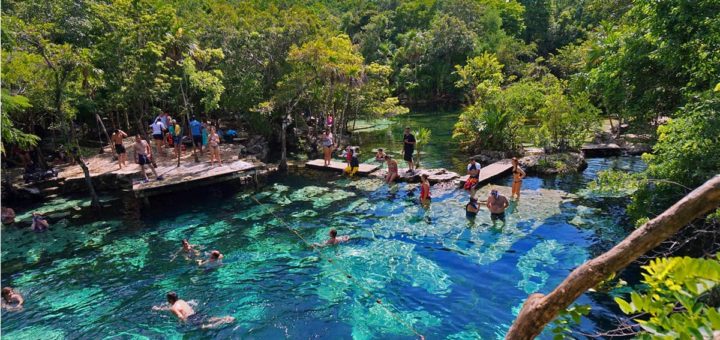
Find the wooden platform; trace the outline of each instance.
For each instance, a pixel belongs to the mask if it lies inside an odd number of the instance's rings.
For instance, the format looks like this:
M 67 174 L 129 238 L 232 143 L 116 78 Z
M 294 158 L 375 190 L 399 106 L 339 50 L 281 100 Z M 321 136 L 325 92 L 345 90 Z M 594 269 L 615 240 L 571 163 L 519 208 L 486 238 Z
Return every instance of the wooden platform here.
M 211 167 L 207 162 L 181 164 L 181 167 L 171 166 L 159 166 L 157 170 L 159 175 L 162 175 L 165 179 L 161 181 L 155 180 L 149 170 L 146 169 L 149 177 L 151 179 L 148 183 L 137 182 L 133 184 L 133 190 L 136 197 L 146 197 L 176 191 L 186 190 L 198 186 L 222 182 L 242 177 L 247 176 L 247 171 L 255 168 L 254 164 L 241 160 L 237 160 L 233 162 L 226 163 L 222 166 Z
M 584 144 L 581 149 L 585 157 L 595 157 L 618 156 L 626 149 L 622 147 L 615 143 L 604 143 L 600 144 Z
M 487 166 L 482 167 L 479 176 L 479 183 L 484 184 L 490 181 L 506 174 L 511 171 L 512 167 L 512 163 L 510 159 L 504 159 L 497 162 L 491 164 Z M 459 179 L 460 185 L 464 185 L 467 180 L 469 176 L 465 175 Z
M 315 159 L 305 163 L 306 167 L 315 169 L 324 170 L 338 171 L 343 172 L 348 164 L 342 162 L 332 161 L 329 166 L 324 166 L 324 159 Z M 359 166 L 358 174 L 366 176 L 379 168 L 379 165 L 362 163 Z

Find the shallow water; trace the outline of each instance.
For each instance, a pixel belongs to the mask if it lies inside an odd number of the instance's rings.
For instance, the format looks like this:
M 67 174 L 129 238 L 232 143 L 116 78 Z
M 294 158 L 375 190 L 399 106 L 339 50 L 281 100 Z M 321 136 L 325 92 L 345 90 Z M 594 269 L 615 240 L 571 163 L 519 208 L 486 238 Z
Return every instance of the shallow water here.
M 643 166 L 634 158 L 592 160 L 585 174 L 547 179 L 527 178 L 522 199 L 508 216 L 508 226 L 493 228 L 486 211 L 470 222 L 461 212 L 469 194 L 450 187 L 433 186 L 433 201 L 427 211 L 417 203 L 418 188 L 410 183 L 387 187 L 377 180 L 359 179 L 289 177 L 253 196 L 265 204 L 259 207 L 247 194 L 238 194 L 228 199 L 208 199 L 192 208 L 182 207 L 180 215 L 170 211 L 145 217 L 142 228 L 129 227 L 117 219 L 76 225 L 67 221 L 55 224 L 49 233 L 37 234 L 22 229 L 2 227 L 3 286 L 16 286 L 26 297 L 26 309 L 20 313 L 2 313 L 2 333 L 9 339 L 99 338 L 114 334 L 120 338 L 171 338 L 215 336 L 221 338 L 412 338 L 412 333 L 364 293 L 366 289 L 427 338 L 472 339 L 502 338 L 528 293 L 549 291 L 571 270 L 592 255 L 593 248 L 623 236 L 624 232 L 615 223 L 618 217 L 598 209 L 591 201 L 572 201 L 567 194 L 581 187 L 599 169 L 610 167 L 633 169 Z M 180 325 L 170 314 L 152 311 L 150 307 L 164 303 L 164 293 L 174 289 L 184 299 L 197 301 L 199 311 L 212 316 L 234 315 L 238 322 L 217 330 L 200 330 Z M 208 250 L 219 249 L 225 254 L 224 266 L 207 272 L 181 257 L 170 260 L 184 237 Z M 320 257 L 286 228 L 292 228 L 310 242 L 322 242 L 331 226 L 352 239 L 347 244 L 323 249 Z M 594 330 L 607 312 L 602 297 L 584 297 L 580 300 L 594 305 L 596 318 L 583 320 L 582 330 Z M 507 192 L 507 179 L 493 185 Z M 363 286 L 358 288 L 343 272 L 347 272 Z

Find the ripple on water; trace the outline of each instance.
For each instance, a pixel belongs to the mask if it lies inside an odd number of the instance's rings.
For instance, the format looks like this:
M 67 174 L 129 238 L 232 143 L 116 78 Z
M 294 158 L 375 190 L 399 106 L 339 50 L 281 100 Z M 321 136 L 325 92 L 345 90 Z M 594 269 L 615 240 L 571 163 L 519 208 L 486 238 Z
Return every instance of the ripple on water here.
M 43 326 L 30 326 L 20 330 L 4 333 L 3 336 L 8 339 L 23 340 L 35 340 L 39 339 L 48 340 L 62 340 L 66 338 L 64 331 Z

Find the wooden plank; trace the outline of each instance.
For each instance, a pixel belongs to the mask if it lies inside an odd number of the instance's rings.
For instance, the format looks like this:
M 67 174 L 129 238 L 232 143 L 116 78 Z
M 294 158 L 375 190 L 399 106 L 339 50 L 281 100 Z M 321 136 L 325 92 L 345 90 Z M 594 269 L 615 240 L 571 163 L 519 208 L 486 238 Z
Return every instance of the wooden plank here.
M 599 144 L 584 144 L 581 149 L 585 157 L 593 157 L 616 156 L 621 155 L 624 148 L 614 143 L 603 143 Z
M 147 183 L 137 183 L 133 185 L 133 190 L 138 197 L 145 197 L 175 191 L 183 190 L 200 185 L 216 183 L 235 179 L 243 176 L 247 171 L 255 168 L 256 165 L 240 160 L 219 166 L 213 167 L 204 162 L 200 163 L 192 163 L 181 165 L 181 167 L 163 166 L 157 167 L 158 174 L 162 175 L 165 179 L 161 181 L 152 180 Z
M 512 169 L 512 163 L 510 159 L 504 159 L 497 162 L 491 164 L 487 166 L 481 168 L 479 179 L 479 183 L 483 184 L 488 182 L 505 174 Z M 459 179 L 461 186 L 465 183 L 469 177 L 467 174 Z
M 324 166 L 324 159 L 317 159 L 306 162 L 306 167 L 317 169 L 321 170 L 344 171 L 347 165 L 346 163 L 339 162 L 335 161 L 331 161 L 329 166 Z M 358 174 L 363 175 L 367 175 L 379 168 L 379 165 L 375 165 L 371 164 L 361 163 L 359 166 Z

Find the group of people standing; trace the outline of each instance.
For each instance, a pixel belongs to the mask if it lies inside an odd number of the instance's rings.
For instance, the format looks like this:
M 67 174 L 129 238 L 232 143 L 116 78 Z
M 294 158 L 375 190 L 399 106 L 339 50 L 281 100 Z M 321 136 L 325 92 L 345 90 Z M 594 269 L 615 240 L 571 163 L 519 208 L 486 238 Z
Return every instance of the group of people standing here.
M 152 131 L 152 137 L 154 141 L 156 152 L 161 158 L 167 156 L 163 148 L 172 148 L 174 152 L 174 157 L 180 158 L 183 150 L 183 140 L 184 132 L 181 124 L 166 113 L 156 118 L 149 127 Z M 210 163 L 214 167 L 216 162 L 222 167 L 222 158 L 220 152 L 221 138 L 216 128 L 210 122 L 202 123 L 193 117 L 188 124 L 193 148 L 198 150 L 203 156 L 203 145 L 209 153 Z M 146 164 L 158 180 L 164 179 L 157 174 L 153 151 L 149 143 L 142 138 L 141 134 L 135 134 L 135 141 L 132 146 L 135 153 L 135 162 L 140 165 L 142 174 L 145 182 L 149 181 L 145 168 Z M 121 169 L 127 164 L 127 151 L 123 143 L 128 134 L 122 130 L 116 128 L 111 137 L 117 155 L 119 168 Z
M 473 157 L 467 167 L 468 177 L 464 187 L 471 192 L 469 203 L 466 206 L 466 217 L 470 219 L 475 218 L 480 209 L 479 202 L 475 196 L 476 190 L 480 188 L 481 184 L 480 178 L 481 166 Z M 484 203 L 490 212 L 490 216 L 494 227 L 499 219 L 505 225 L 505 211 L 510 205 L 509 200 L 496 189 L 492 189 L 487 199 Z M 518 159 L 514 157 L 512 160 L 512 168 L 513 182 L 511 190 L 511 199 L 519 200 L 522 182 L 526 175 L 525 171 L 520 167 Z

